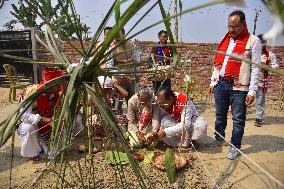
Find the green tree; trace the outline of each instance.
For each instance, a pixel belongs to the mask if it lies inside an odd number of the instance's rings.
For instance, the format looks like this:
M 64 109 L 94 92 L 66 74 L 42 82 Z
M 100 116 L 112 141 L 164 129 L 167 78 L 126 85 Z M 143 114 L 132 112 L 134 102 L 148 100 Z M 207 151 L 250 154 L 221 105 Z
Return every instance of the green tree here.
M 71 39 L 77 39 L 75 34 L 80 32 L 80 36 L 85 39 L 88 36 L 90 27 L 88 27 L 80 21 L 78 14 L 72 14 L 74 10 L 70 5 L 69 0 L 57 1 L 57 5 L 52 5 L 51 0 L 39 0 L 37 1 L 39 9 L 37 10 L 33 9 L 32 7 L 27 5 L 23 0 L 19 0 L 18 7 L 14 4 L 12 4 L 13 11 L 9 12 L 25 27 L 37 27 L 41 34 L 43 30 L 44 23 L 43 19 L 39 17 L 37 13 L 39 13 L 42 15 L 57 27 L 61 33 L 63 33 Z M 70 19 L 78 23 L 76 28 L 72 27 L 72 22 L 70 22 Z
M 95 188 L 98 184 L 96 177 L 96 166 L 98 166 L 94 161 L 97 157 L 93 152 L 93 136 L 94 130 L 93 124 L 88 122 L 92 112 L 89 107 L 91 102 L 95 107 L 97 114 L 102 121 L 103 125 L 107 132 L 108 136 L 106 140 L 114 144 L 111 150 L 115 151 L 119 150 L 126 153 L 135 174 L 136 178 L 132 178 L 139 183 L 140 188 L 155 188 L 154 183 L 139 166 L 138 162 L 133 159 L 132 152 L 129 150 L 122 126 L 118 125 L 112 110 L 108 103 L 107 99 L 97 77 L 103 75 L 114 76 L 118 76 L 122 74 L 133 74 L 128 71 L 124 72 L 114 72 L 101 67 L 110 57 L 114 49 L 109 50 L 109 46 L 125 26 L 139 11 L 144 13 L 141 17 L 132 27 L 130 31 L 135 28 L 146 15 L 157 5 L 159 5 L 163 19 L 154 23 L 130 36 L 127 33 L 125 37 L 115 48 L 122 46 L 126 41 L 131 39 L 148 29 L 163 23 L 168 31 L 170 40 L 173 47 L 187 47 L 198 51 L 202 51 L 220 53 L 203 47 L 196 47 L 192 45 L 175 45 L 172 34 L 169 21 L 176 16 L 204 8 L 210 6 L 228 2 L 230 0 L 215 0 L 193 7 L 184 10 L 177 15 L 167 16 L 163 5 L 162 0 L 156 0 L 154 4 L 146 11 L 142 9 L 150 0 L 133 0 L 124 12 L 120 10 L 120 6 L 126 0 L 116 0 L 109 9 L 105 17 L 99 26 L 87 48 L 82 44 L 82 34 L 79 28 L 79 20 L 72 2 L 64 8 L 64 4 L 63 0 L 58 0 L 60 9 L 74 30 L 77 37 L 80 41 L 80 48 L 73 45 L 67 33 L 62 33 L 64 26 L 59 26 L 60 22 L 56 24 L 55 21 L 59 16 L 54 19 L 52 7 L 49 0 L 23 0 L 44 22 L 46 28 L 45 41 L 38 39 L 56 59 L 59 59 L 57 63 L 39 61 L 10 55 L 0 49 L 0 56 L 5 57 L 23 60 L 27 63 L 52 65 L 56 66 L 60 65 L 66 69 L 67 74 L 49 81 L 44 84 L 41 89 L 31 94 L 20 104 L 16 110 L 0 123 L 0 148 L 12 137 L 12 150 L 10 176 L 10 188 L 12 181 L 13 155 L 16 125 L 21 116 L 38 98 L 41 94 L 50 89 L 64 84 L 68 84 L 62 98 L 62 102 L 61 106 L 54 115 L 50 143 L 58 148 L 57 158 L 53 159 L 55 165 L 48 170 L 44 169 L 38 178 L 42 178 L 44 173 L 49 174 L 56 174 L 55 188 L 75 187 L 80 188 Z M 80 111 L 83 115 L 84 133 L 89 152 L 84 154 L 85 163 L 81 165 L 78 158 L 78 163 L 77 167 L 70 164 L 71 162 L 68 158 L 72 154 L 68 152 L 74 142 L 76 142 L 73 132 L 76 120 L 76 116 Z M 80 64 L 71 64 L 65 56 L 64 51 L 59 49 L 54 39 L 55 34 L 65 41 L 83 58 Z M 103 29 L 114 13 L 116 21 L 109 34 L 103 42 L 98 46 L 96 45 Z M 125 169 L 122 166 L 118 165 L 114 168 L 119 172 L 114 183 L 125 188 L 134 187 L 128 184 L 124 173 Z M 173 180 L 175 172 L 173 165 L 172 151 L 168 151 L 169 154 L 166 161 L 168 169 L 168 176 Z M 177 65 L 179 65 L 183 62 L 178 62 L 176 49 L 174 48 L 173 53 L 173 61 L 172 66 L 167 75 L 175 71 Z M 267 67 L 260 65 L 260 67 L 284 76 L 283 71 Z M 239 60 L 244 60 L 248 63 L 254 63 L 237 55 L 227 55 Z M 264 173 L 276 182 L 279 186 L 283 186 L 283 184 L 265 171 Z M 152 47 L 156 45 L 145 45 L 140 48 Z M 70 174 L 75 175 L 75 180 L 71 180 Z M 133 67 L 137 64 L 131 63 L 127 67 Z M 88 57 L 93 57 L 91 61 L 87 63 Z M 121 53 L 127 52 L 132 49 L 127 49 Z M 71 16 L 67 13 L 71 10 Z M 139 64 L 143 64 L 142 60 Z M 117 66 L 118 69 L 122 67 Z
M 7 22 L 2 26 L 7 30 L 17 30 L 16 25 L 18 22 L 18 20 L 11 20 Z

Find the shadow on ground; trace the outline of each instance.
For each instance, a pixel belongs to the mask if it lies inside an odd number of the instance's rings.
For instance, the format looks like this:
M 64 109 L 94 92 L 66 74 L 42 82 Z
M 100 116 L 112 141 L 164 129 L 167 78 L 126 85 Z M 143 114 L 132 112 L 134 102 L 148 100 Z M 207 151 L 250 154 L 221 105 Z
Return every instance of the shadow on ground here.
M 264 188 L 275 189 L 279 189 L 281 188 L 278 184 L 273 181 L 266 175 L 255 167 L 250 163 L 248 163 L 246 159 L 242 158 L 238 158 L 241 159 L 240 162 L 240 163 L 246 167 L 246 168 L 250 170 L 250 173 L 242 177 L 231 183 L 226 187 L 223 188 L 229 189 L 233 188 L 236 186 L 240 187 L 237 185 L 241 183 L 245 180 L 249 180 L 253 178 L 251 177 L 257 177 L 259 182 L 255 183 L 255 187 L 258 188 L 258 185 L 259 187 L 261 182 L 263 187 L 264 186 L 266 187 Z M 232 162 L 234 162 L 233 160 Z
M 265 118 L 264 125 L 283 125 L 284 127 L 284 117 L 274 116 L 266 116 Z
M 283 125 L 284 127 L 284 117 L 278 116 L 265 116 L 264 121 L 264 125 L 262 126 L 269 125 Z M 255 121 L 255 118 L 249 118 L 245 121 Z
M 3 172 L 9 170 L 11 165 L 11 146 L 8 146 L 3 149 L 1 149 L 0 154 L 1 159 L 0 172 Z M 18 152 L 20 151 L 20 149 L 19 147 L 15 147 L 14 150 L 13 168 L 14 168 L 22 164 L 26 163 L 27 160 L 21 157 Z
M 253 135 L 249 136 L 244 136 L 242 142 L 243 145 L 249 145 L 251 146 L 242 150 L 245 154 L 256 153 L 265 151 L 269 152 L 273 152 L 284 151 L 284 141 L 282 137 L 280 137 L 269 135 Z

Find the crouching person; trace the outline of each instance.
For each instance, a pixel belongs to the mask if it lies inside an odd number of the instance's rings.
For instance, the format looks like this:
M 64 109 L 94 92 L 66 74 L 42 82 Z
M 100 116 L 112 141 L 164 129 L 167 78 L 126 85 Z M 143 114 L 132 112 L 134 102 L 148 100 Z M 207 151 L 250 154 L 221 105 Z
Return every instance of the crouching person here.
M 192 141 L 194 147 L 199 147 L 197 140 L 201 139 L 207 132 L 207 123 L 202 117 L 198 116 L 198 112 L 197 112 L 195 107 L 191 100 L 187 99 L 186 95 L 180 93 L 174 92 L 170 89 L 166 88 L 160 89 L 157 95 L 157 99 L 162 108 L 166 111 L 168 115 L 164 116 L 161 120 L 161 125 L 159 129 L 153 131 L 156 136 L 168 145 L 173 146 L 189 147 Z
M 128 121 L 128 129 L 130 142 L 130 146 L 133 147 L 139 147 L 146 143 L 146 137 L 145 139 L 146 134 L 150 131 L 151 133 L 152 128 L 157 129 L 160 127 L 160 120 L 161 116 L 165 115 L 165 114 L 158 104 L 152 103 L 152 93 L 146 88 L 141 88 L 138 92 L 138 93 L 134 95 L 129 99 L 128 104 L 128 111 L 127 115 Z
M 41 116 L 37 113 L 33 112 L 33 110 L 37 109 L 37 102 L 35 102 L 23 113 L 20 120 L 21 122 L 17 130 L 20 137 L 21 151 L 21 155 L 22 157 L 26 157 L 30 159 L 35 161 L 40 159 L 39 155 L 43 149 L 42 148 L 39 135 L 38 133 L 38 129 L 39 129 L 38 125 L 47 125 L 51 122 L 51 118 L 43 117 Z M 32 92 L 37 89 L 37 85 L 32 85 L 28 87 L 27 88 L 25 92 L 25 96 L 27 96 Z
M 50 159 L 56 154 L 56 149 L 52 147 L 48 150 L 48 143 L 49 143 L 52 130 L 52 119 L 55 110 L 61 105 L 60 100 L 60 95 L 63 91 L 63 85 L 58 87 L 50 88 L 39 96 L 37 100 L 24 112 L 21 117 L 21 123 L 17 129 L 20 136 L 21 146 L 21 153 L 22 157 L 27 157 L 32 160 L 36 160 L 40 159 L 39 155 L 42 150 L 48 155 L 48 159 Z M 22 100 L 29 95 L 34 92 L 38 90 L 42 90 L 41 85 L 45 82 L 55 78 L 63 75 L 61 70 L 55 69 L 48 69 L 42 71 L 42 82 L 38 85 L 33 85 L 27 88 L 24 92 Z M 76 122 L 76 128 L 81 126 L 82 120 L 81 116 L 78 114 Z

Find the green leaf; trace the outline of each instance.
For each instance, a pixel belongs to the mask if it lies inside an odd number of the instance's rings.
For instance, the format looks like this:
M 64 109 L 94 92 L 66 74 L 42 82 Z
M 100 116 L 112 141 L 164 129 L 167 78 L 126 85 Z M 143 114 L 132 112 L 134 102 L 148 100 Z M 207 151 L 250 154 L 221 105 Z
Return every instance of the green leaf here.
M 145 174 L 141 169 L 138 164 L 133 158 L 128 148 L 128 146 L 124 138 L 123 137 L 123 130 L 118 126 L 113 113 L 111 109 L 107 103 L 105 102 L 100 94 L 102 94 L 103 93 L 98 90 L 101 90 L 101 87 L 98 88 L 99 84 L 97 81 L 97 86 L 95 86 L 96 91 L 95 92 L 94 88 L 87 84 L 84 84 L 86 90 L 88 94 L 91 98 L 98 109 L 105 123 L 114 133 L 117 137 L 116 141 L 120 143 L 122 148 L 122 149 L 127 155 L 129 159 L 129 161 L 136 175 L 139 179 L 139 183 L 142 187 L 146 187 L 145 181 L 144 181 L 143 177 L 146 178 L 148 177 Z
M 84 53 L 82 52 L 72 44 L 69 38 L 65 33 L 61 32 L 60 31 L 60 27 L 56 26 L 51 22 L 49 17 L 50 11 L 49 13 L 48 10 L 46 14 L 42 13 L 41 14 L 39 10 L 41 7 L 37 1 L 29 2 L 31 1 L 25 0 L 24 0 L 28 5 L 34 12 L 36 14 L 43 20 L 45 24 L 46 24 L 57 34 L 64 40 L 79 54 L 82 56 L 84 56 Z
M 116 1 L 115 8 L 115 17 L 116 23 L 118 23 L 120 18 L 120 1 L 118 1 L 120 0 Z
M 34 59 L 24 57 L 18 56 L 2 53 L 1 52 L 0 50 L 0 57 L 4 57 L 14 59 L 19 61 L 17 62 L 21 62 L 33 64 L 39 64 L 57 66 L 61 66 L 63 67 L 67 65 L 64 63 L 55 63 L 47 61 L 43 61 L 33 60 Z
M 177 14 L 175 14 L 170 17 L 165 18 L 150 25 L 146 27 L 135 33 L 126 39 L 124 40 L 129 40 L 142 33 L 166 21 L 168 21 L 177 16 L 178 16 L 191 12 L 207 7 L 219 4 L 224 3 L 225 0 L 215 0 L 199 5 L 195 6 L 191 8 L 186 9 L 181 12 Z M 159 1 L 160 3 L 160 0 Z
M 86 52 L 85 48 L 83 44 L 83 40 L 82 33 L 84 31 L 80 31 L 82 30 L 82 25 L 79 20 L 77 16 L 73 2 L 72 0 L 70 3 L 70 4 L 72 15 L 73 19 L 74 18 L 75 23 L 74 30 L 75 28 L 74 32 L 76 33 L 78 40 L 79 38 L 80 44 L 84 54 L 86 54 Z M 68 13 L 66 16 L 69 17 Z
M 155 2 L 157 3 L 155 3 L 142 15 L 139 19 L 131 28 L 126 34 L 125 37 L 127 37 L 131 32 L 131 30 L 132 32 L 134 28 L 146 17 L 152 9 L 156 7 L 157 4 L 158 6 L 158 1 Z
M 175 159 L 174 154 L 172 149 L 167 149 L 165 153 L 165 158 L 164 163 L 168 179 L 170 183 L 173 183 L 175 181 L 176 175 Z
M 90 43 L 89 47 L 87 51 L 87 55 L 90 56 L 93 48 L 97 42 L 99 38 L 100 35 L 104 29 L 104 28 L 106 25 L 112 14 L 113 13 L 116 2 L 115 0 L 114 2 L 107 13 L 97 30 Z M 95 50 L 94 54 L 95 53 L 99 50 L 100 46 Z
M 145 165 L 150 164 L 152 161 L 153 156 L 154 158 L 154 152 L 147 152 L 149 153 L 145 156 L 143 161 L 141 162 Z
M 168 33 L 169 38 L 170 42 L 171 43 L 173 44 L 174 43 L 174 39 L 173 34 L 171 30 L 171 26 L 170 19 L 171 17 L 169 13 L 168 14 L 167 16 L 166 13 L 161 0 L 160 2 L 159 0 L 159 5 L 160 9 L 164 22 L 164 24 Z M 173 47 L 173 53 L 175 56 L 176 52 L 176 47 Z
M 99 50 L 95 55 L 93 59 L 88 66 L 88 74 L 93 74 L 91 73 L 95 72 L 96 67 L 93 65 L 100 63 L 102 59 L 111 53 L 114 49 L 114 47 L 110 52 L 109 50 L 109 54 L 105 53 L 114 39 L 118 34 L 124 26 L 135 14 L 138 11 L 147 3 L 150 2 L 147 0 L 137 0 L 133 2 L 121 16 L 118 23 L 115 24 L 112 28 L 112 29 L 106 39 L 103 41 Z M 127 41 L 123 40 L 116 46 L 116 48 L 126 42 Z
M 115 151 L 108 151 L 108 164 L 116 165 L 117 164 L 126 165 L 130 163 L 128 157 L 126 153 Z

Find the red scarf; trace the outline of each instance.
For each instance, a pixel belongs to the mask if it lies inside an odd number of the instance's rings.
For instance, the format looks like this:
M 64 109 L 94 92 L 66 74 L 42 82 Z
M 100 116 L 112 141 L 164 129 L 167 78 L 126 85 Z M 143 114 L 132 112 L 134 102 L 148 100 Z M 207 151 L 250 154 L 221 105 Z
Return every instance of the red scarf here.
M 138 129 L 140 129 L 146 131 L 149 124 L 151 123 L 153 115 L 152 116 L 152 111 L 148 110 L 150 111 L 142 111 L 142 113 L 141 113 L 139 122 L 142 127 Z
M 181 93 L 175 93 L 175 98 L 173 104 L 170 108 L 166 109 L 166 112 L 170 115 L 174 117 L 178 122 L 181 122 L 181 113 L 183 108 L 187 101 L 187 98 L 185 94 Z
M 240 68 L 242 62 L 234 59 L 231 56 L 228 60 L 225 71 L 225 73 L 224 77 L 229 79 L 238 80 Z M 246 49 L 245 48 L 250 35 L 248 31 L 246 24 L 245 27 L 243 31 L 235 38 L 233 39 L 237 41 L 237 42 L 232 52 L 232 54 L 238 54 L 242 55 L 244 54 Z M 217 49 L 219 51 L 226 53 L 231 37 L 232 38 L 229 31 L 220 43 Z M 222 67 L 225 57 L 224 55 L 220 54 L 216 54 L 215 57 L 215 66 L 220 70 Z

